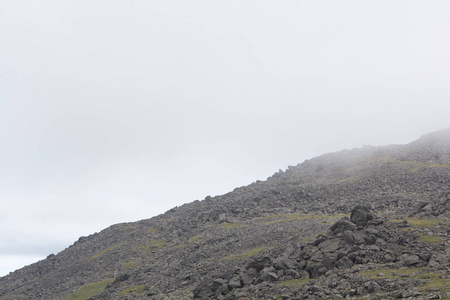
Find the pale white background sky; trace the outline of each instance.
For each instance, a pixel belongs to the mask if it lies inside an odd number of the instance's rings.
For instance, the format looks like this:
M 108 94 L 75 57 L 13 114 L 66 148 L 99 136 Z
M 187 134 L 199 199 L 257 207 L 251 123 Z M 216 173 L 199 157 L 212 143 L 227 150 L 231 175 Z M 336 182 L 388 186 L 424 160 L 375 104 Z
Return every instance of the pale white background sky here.
M 277 171 L 324 153 L 362 146 L 409 142 L 428 132 L 449 127 L 450 103 L 450 1 L 336 1 L 190 0 L 159 1 L 75 0 L 2 0 L 0 6 L 0 275 L 63 250 L 81 236 L 88 235 L 115 223 L 140 220 L 159 214 L 175 206 L 211 195 L 222 194 L 257 180 L 263 180 Z

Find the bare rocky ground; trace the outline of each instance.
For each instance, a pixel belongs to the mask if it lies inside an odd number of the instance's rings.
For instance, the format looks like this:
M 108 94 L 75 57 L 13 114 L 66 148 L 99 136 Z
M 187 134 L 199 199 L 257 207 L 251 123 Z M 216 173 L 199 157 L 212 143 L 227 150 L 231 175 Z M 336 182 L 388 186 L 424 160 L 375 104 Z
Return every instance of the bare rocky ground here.
M 265 181 L 258 181 L 221 196 L 213 197 L 183 205 L 151 219 L 114 225 L 98 233 L 80 239 L 62 252 L 0 278 L 0 299 L 191 299 L 195 297 L 199 299 L 393 299 L 398 298 L 421 299 L 450 299 L 450 129 L 426 135 L 409 144 L 378 147 L 366 147 L 323 155 L 276 173 Z

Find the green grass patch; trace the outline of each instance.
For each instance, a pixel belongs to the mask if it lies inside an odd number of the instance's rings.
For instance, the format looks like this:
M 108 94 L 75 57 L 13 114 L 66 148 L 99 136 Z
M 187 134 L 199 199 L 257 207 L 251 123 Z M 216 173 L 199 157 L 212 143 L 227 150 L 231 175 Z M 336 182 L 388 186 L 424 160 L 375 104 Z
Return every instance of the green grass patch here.
M 128 230 L 134 230 L 138 229 L 138 225 L 134 223 L 124 223 L 116 225 L 118 226 L 119 230 L 123 231 Z
M 270 215 L 266 216 L 258 217 L 251 219 L 254 220 L 263 220 L 275 218 L 278 218 L 282 215 Z
M 417 227 L 421 227 L 428 228 L 433 227 L 438 225 L 442 225 L 446 223 L 446 222 L 441 220 L 435 219 L 429 219 L 409 218 L 405 218 L 403 219 L 392 219 L 391 222 L 401 222 L 405 220 L 406 220 L 409 225 Z
M 401 161 L 394 158 L 388 157 L 384 157 L 384 158 L 373 160 L 368 163 L 375 162 L 379 161 L 388 164 L 396 166 L 408 166 L 413 168 L 409 172 L 414 173 L 420 171 L 421 169 L 430 167 L 431 168 L 450 168 L 449 164 L 428 163 L 413 161 Z
M 190 238 L 189 241 L 189 242 L 194 243 L 204 238 L 203 237 L 202 235 L 197 235 L 195 236 Z
M 223 223 L 220 225 L 223 229 L 227 229 L 240 228 L 245 227 L 245 225 L 239 222 L 235 222 L 237 223 Z
M 263 225 L 267 225 L 274 224 L 282 222 L 296 221 L 300 220 L 317 219 L 330 220 L 344 217 L 345 216 L 349 216 L 349 214 L 324 215 L 310 215 L 288 214 L 283 214 L 281 215 L 275 215 L 272 217 L 276 220 L 267 221 L 262 223 Z
M 178 249 L 183 248 L 188 246 L 188 244 L 180 244 L 175 246 L 174 245 L 173 249 Z
M 232 260 L 243 259 L 243 258 L 247 259 L 253 256 L 254 256 L 266 248 L 254 248 L 256 249 L 252 249 L 245 252 L 240 253 L 240 254 L 228 256 L 222 259 L 225 260 Z
M 450 279 L 436 279 L 420 287 L 420 290 L 439 290 L 447 292 L 450 291 Z
M 140 294 L 144 293 L 145 285 L 134 285 L 136 286 L 132 286 L 121 291 L 120 292 L 120 296 L 123 297 L 128 295 L 132 293 Z
M 408 268 L 404 269 L 381 269 L 366 271 L 361 272 L 360 275 L 363 276 L 367 276 L 371 278 L 372 279 L 379 279 L 383 278 L 388 279 L 394 279 L 400 277 L 411 276 L 420 273 L 422 270 L 422 268 Z
M 95 254 L 89 258 L 89 260 L 93 260 L 98 258 L 103 255 L 117 248 L 118 248 L 124 244 L 122 243 L 123 244 L 115 245 L 111 246 Z
M 313 280 L 314 279 L 309 279 L 302 278 L 298 279 L 293 279 L 284 281 L 277 284 L 278 287 L 289 286 L 293 286 L 300 287 L 309 282 Z
M 414 173 L 424 168 L 430 167 L 433 168 L 450 168 L 450 165 L 448 164 L 429 163 L 428 163 L 417 163 L 417 166 L 413 168 L 413 169 L 409 172 Z
M 168 242 L 163 240 L 151 240 L 147 242 L 147 243 L 139 245 L 137 248 L 137 249 L 142 251 L 148 253 L 152 251 L 157 250 L 166 246 Z
M 77 291 L 68 295 L 65 299 L 72 300 L 85 300 L 103 291 L 108 284 L 113 282 L 116 279 L 112 278 L 110 278 L 102 281 L 100 281 L 90 284 L 86 285 L 82 287 Z
M 440 278 L 436 276 L 437 277 L 434 277 L 425 284 L 419 287 L 420 292 L 421 291 L 438 291 L 444 293 L 449 293 L 450 291 L 450 278 Z
M 148 228 L 147 231 L 147 233 L 152 233 L 153 234 L 158 233 L 158 229 L 154 228 Z
M 136 260 L 132 260 L 127 262 L 122 263 L 122 268 L 120 269 L 125 270 L 133 270 L 139 267 L 139 265 Z
M 432 280 L 441 278 L 440 274 L 434 273 L 430 273 L 431 272 L 427 273 L 423 273 L 416 276 L 415 277 L 415 278 L 422 279 L 427 279 Z
M 428 235 L 420 233 L 419 232 L 421 242 L 424 243 L 429 244 L 438 243 L 442 243 L 442 240 L 436 235 Z
M 359 178 L 357 177 L 351 176 L 353 177 L 349 177 L 338 181 L 339 183 L 354 182 L 358 181 Z

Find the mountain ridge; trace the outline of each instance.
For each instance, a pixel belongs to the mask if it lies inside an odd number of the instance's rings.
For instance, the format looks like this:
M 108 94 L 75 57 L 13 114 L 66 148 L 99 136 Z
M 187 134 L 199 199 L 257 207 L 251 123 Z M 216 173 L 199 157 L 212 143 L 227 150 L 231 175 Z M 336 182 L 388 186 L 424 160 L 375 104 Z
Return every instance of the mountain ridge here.
M 450 192 L 450 128 L 424 135 L 407 145 L 370 146 L 325 154 L 273 174 L 265 181 L 258 181 L 225 194 L 182 205 L 150 219 L 113 225 L 100 232 L 80 239 L 62 252 L 0 278 L 0 299 L 190 299 L 194 297 L 208 299 L 288 299 L 316 299 L 338 297 L 396 297 L 400 295 L 418 298 L 432 296 L 449 297 L 449 291 L 443 288 L 432 291 L 417 290 L 409 296 L 406 290 L 413 287 L 412 282 L 427 285 L 420 272 L 398 288 L 393 290 L 372 278 L 365 289 L 357 291 L 351 284 L 356 284 L 352 274 L 337 268 L 349 280 L 331 289 L 329 280 L 341 281 L 334 272 L 337 260 L 326 263 L 330 268 L 318 277 L 301 263 L 310 253 L 299 253 L 311 251 L 330 239 L 343 240 L 330 229 L 337 224 L 359 205 L 364 205 L 383 222 L 370 228 L 356 228 L 351 232 L 363 240 L 369 229 L 399 237 L 404 228 L 409 228 L 412 232 L 405 245 L 419 244 L 411 252 L 418 257 L 420 268 L 427 268 L 430 264 L 448 270 L 448 253 L 441 249 L 449 246 Z M 378 262 L 374 258 L 364 263 L 355 263 L 349 258 L 353 265 L 347 269 L 369 272 L 366 266 Z M 282 275 L 275 261 L 281 257 L 297 262 L 293 268 L 284 267 Z M 267 265 L 254 274 L 246 267 L 265 257 Z M 424 249 L 431 249 L 444 258 L 437 260 L 435 256 L 418 256 Z M 386 263 L 396 268 L 403 264 L 406 258 L 394 251 L 398 261 Z M 432 243 L 420 243 L 422 236 L 435 237 Z M 372 257 L 367 247 L 374 245 L 361 242 L 367 257 Z M 430 227 L 416 226 L 410 222 L 430 222 Z M 450 274 L 440 269 L 438 283 Z M 277 285 L 290 280 L 299 280 L 297 285 Z M 403 246 L 378 236 L 379 242 Z M 348 291 L 338 289 L 340 285 L 349 286 Z

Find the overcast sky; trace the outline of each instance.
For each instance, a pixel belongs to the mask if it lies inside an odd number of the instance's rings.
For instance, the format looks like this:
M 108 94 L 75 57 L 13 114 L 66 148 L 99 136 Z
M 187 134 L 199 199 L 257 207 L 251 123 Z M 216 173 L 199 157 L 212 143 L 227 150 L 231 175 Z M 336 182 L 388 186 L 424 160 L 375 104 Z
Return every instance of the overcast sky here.
M 277 171 L 324 153 L 363 146 L 408 143 L 423 134 L 450 126 L 450 1 L 337 1 L 189 0 L 160 1 L 68 0 L 42 1 L 1 0 L 0 8 L 0 276 L 66 248 L 78 238 L 101 230 L 113 224 L 149 218 L 181 204 L 228 192 L 239 186 L 265 179 Z

